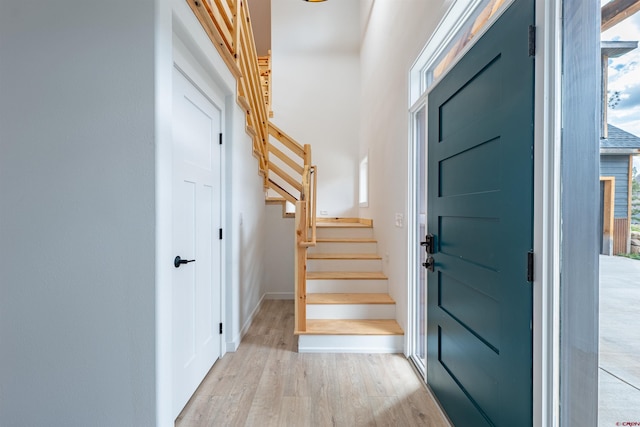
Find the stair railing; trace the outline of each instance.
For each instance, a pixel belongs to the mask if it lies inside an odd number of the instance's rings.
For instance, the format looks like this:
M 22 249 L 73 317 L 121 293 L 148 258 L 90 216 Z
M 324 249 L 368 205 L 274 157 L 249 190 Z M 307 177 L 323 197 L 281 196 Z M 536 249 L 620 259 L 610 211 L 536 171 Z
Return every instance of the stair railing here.
M 295 301 L 295 333 L 297 334 L 306 332 L 306 285 L 307 255 L 308 247 L 316 245 L 316 204 L 317 170 L 316 166 L 305 165 L 303 174 L 301 200 L 296 202 L 296 208 L 295 223 L 296 231 L 295 254 L 295 293 L 294 297 Z
M 311 149 L 309 145 L 301 145 L 269 121 L 271 114 L 271 68 L 270 59 L 258 59 L 248 6 L 243 0 L 186 0 L 213 44 L 237 81 L 237 102 L 246 113 L 246 131 L 252 138 L 254 155 L 258 158 L 258 169 L 263 178 L 264 188 L 273 190 L 287 201 L 296 205 L 295 313 L 295 332 L 306 332 L 306 279 L 307 247 L 316 245 L 316 205 L 317 167 L 312 165 Z
M 268 188 L 268 174 L 269 170 L 267 146 L 268 142 L 268 110 L 263 91 L 263 85 L 261 81 L 261 75 L 248 6 L 243 0 L 186 0 L 190 7 L 231 72 L 235 76 L 237 83 L 237 102 L 246 113 L 246 132 L 252 137 L 253 145 L 253 152 L 259 163 L 258 169 L 263 178 L 263 187 Z

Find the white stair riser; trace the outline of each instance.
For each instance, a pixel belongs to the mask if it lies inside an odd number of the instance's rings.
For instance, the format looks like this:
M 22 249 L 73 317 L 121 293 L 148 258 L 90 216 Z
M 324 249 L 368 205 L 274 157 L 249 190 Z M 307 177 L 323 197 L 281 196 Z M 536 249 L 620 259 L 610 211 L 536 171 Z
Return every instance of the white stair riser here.
M 404 335 L 300 335 L 298 338 L 298 351 L 301 353 L 402 353 L 404 350 Z
M 307 319 L 395 319 L 395 304 L 307 304 L 306 308 L 307 312 Z
M 376 253 L 377 249 L 377 244 L 373 242 L 371 243 L 357 243 L 349 242 L 351 243 L 335 242 L 318 242 L 315 246 L 309 247 L 308 253 Z
M 343 227 L 333 228 L 317 227 L 317 237 L 324 238 L 356 238 L 354 237 L 363 238 L 373 238 L 373 229 L 364 227 L 365 228 L 353 228 Z
M 307 293 L 388 293 L 388 280 L 366 280 L 362 279 L 358 280 L 349 280 L 333 279 L 331 280 L 307 280 L 306 285 Z
M 307 259 L 307 271 L 312 272 L 327 272 L 331 271 L 340 272 L 352 271 L 363 272 L 376 272 L 382 270 L 382 261 L 378 259 L 371 260 L 361 259 L 337 260 L 339 259 Z

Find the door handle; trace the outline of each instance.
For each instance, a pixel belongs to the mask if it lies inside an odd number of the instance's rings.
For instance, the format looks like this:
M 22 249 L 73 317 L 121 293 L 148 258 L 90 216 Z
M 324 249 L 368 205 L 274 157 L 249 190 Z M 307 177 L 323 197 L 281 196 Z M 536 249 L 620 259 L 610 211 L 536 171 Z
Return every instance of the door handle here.
M 174 260 L 174 264 L 175 268 L 179 268 L 181 264 L 187 264 L 193 262 L 195 262 L 195 259 L 191 260 L 182 260 L 180 256 L 176 256 Z
M 426 252 L 429 254 L 433 254 L 435 250 L 435 236 L 430 233 L 425 236 L 425 240 L 424 242 L 420 242 L 421 247 L 426 247 Z
M 430 272 L 434 272 L 435 261 L 433 257 L 431 256 L 429 256 L 426 261 L 427 262 L 422 263 L 422 266 L 429 270 Z

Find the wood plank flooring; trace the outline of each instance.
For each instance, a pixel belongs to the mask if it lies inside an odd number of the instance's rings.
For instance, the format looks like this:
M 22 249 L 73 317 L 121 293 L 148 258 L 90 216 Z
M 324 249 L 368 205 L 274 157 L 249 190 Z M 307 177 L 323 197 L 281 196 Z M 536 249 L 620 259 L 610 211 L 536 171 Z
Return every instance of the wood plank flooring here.
M 237 352 L 227 354 L 216 363 L 176 421 L 176 427 L 225 426 L 321 427 L 326 426 L 364 427 L 383 426 L 424 426 L 445 427 L 449 426 L 430 394 L 403 355 L 374 354 L 300 354 L 296 352 L 297 339 L 293 334 L 293 301 L 265 301 Z

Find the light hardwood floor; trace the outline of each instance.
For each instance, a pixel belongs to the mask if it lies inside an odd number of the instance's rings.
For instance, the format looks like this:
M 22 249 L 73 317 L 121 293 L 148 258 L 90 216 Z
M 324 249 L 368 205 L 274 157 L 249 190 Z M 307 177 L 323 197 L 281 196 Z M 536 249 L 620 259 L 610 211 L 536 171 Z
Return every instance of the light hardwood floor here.
M 297 339 L 293 334 L 293 301 L 265 301 L 236 353 L 227 354 L 216 363 L 176 421 L 176 427 L 209 426 L 311 426 L 315 427 L 332 426 L 449 426 L 432 398 L 403 355 L 375 354 L 300 354 L 296 352 Z

